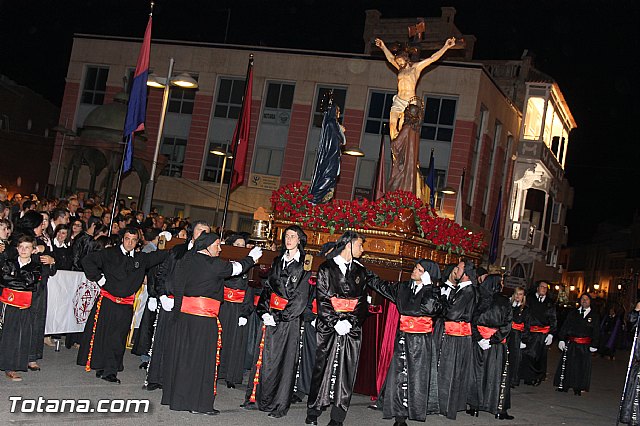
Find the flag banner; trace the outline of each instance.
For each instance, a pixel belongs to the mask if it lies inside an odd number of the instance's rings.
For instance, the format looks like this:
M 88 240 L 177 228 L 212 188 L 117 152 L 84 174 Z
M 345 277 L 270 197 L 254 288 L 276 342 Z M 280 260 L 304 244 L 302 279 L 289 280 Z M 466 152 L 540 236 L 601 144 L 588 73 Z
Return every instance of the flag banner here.
M 149 67 L 149 62 L 152 20 L 150 15 L 148 22 L 133 78 L 130 92 L 124 129 L 124 137 L 127 144 L 125 158 L 123 164 L 123 172 L 130 170 L 132 165 L 134 133 L 145 129 L 144 123 L 146 116 L 147 88 L 147 82 Z
M 429 167 L 426 179 L 426 183 L 429 189 L 429 204 L 431 208 L 435 208 L 435 178 L 434 157 L 433 148 L 431 151 L 430 158 Z
M 373 190 L 373 202 L 381 198 L 385 195 L 386 191 L 386 184 L 385 161 L 385 153 L 384 144 L 385 136 L 384 131 L 381 134 L 380 150 L 375 179 Z
M 232 153 L 234 154 L 232 176 L 230 185 L 231 191 L 244 183 L 244 178 L 248 146 L 251 120 L 252 89 L 253 61 L 251 57 L 249 64 L 247 75 L 245 91 L 241 113 L 234 132 L 232 142 Z
M 460 182 L 458 191 L 456 195 L 455 216 L 454 220 L 456 224 L 462 226 L 463 218 L 463 208 L 462 201 L 464 185 L 465 171 L 463 171 Z
M 88 280 L 83 272 L 67 271 L 61 270 L 47 280 L 47 312 L 45 330 L 45 334 L 58 334 L 82 332 L 95 301 L 99 294 L 100 288 L 97 283 Z

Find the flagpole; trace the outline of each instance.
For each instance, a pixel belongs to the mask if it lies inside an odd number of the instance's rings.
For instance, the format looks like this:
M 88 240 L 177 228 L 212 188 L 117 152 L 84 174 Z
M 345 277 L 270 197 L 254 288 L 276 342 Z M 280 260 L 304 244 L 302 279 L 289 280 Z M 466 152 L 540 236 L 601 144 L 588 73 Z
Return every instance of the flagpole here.
M 249 80 L 250 72 L 253 65 L 253 54 L 250 54 L 245 81 L 243 100 L 238 122 L 236 125 L 237 130 L 236 133 L 236 140 L 232 142 L 233 144 L 232 149 L 233 149 L 230 169 L 231 173 L 230 179 L 227 185 L 227 189 L 225 198 L 225 202 L 220 230 L 221 235 L 225 227 L 228 211 L 230 198 L 231 186 L 233 179 L 233 173 L 235 169 L 235 164 L 237 156 L 237 152 L 240 139 L 240 128 L 241 124 L 240 122 L 244 117 L 245 110 L 247 102 L 246 97 L 246 91 Z M 224 180 L 224 174 L 221 179 Z M 245 157 L 244 161 L 246 161 Z
M 127 138 L 124 138 L 124 142 L 121 162 L 117 177 L 115 190 L 114 197 L 112 202 L 112 206 L 109 225 L 108 234 L 109 238 L 112 234 L 112 226 L 114 222 L 115 217 L 116 205 L 118 201 L 119 191 L 120 193 L 121 180 L 123 172 L 126 153 L 128 143 Z M 133 135 L 132 137 L 131 143 L 133 143 Z
M 382 123 L 382 128 L 380 144 L 378 161 L 376 169 L 376 173 L 374 181 L 373 189 L 371 195 L 371 201 L 376 201 L 378 194 L 378 190 L 381 185 L 380 180 L 382 179 L 384 184 L 385 177 L 383 173 L 381 176 L 381 168 L 384 168 L 384 153 L 385 129 L 387 125 L 386 123 Z M 386 185 L 384 185 L 384 189 L 386 190 Z

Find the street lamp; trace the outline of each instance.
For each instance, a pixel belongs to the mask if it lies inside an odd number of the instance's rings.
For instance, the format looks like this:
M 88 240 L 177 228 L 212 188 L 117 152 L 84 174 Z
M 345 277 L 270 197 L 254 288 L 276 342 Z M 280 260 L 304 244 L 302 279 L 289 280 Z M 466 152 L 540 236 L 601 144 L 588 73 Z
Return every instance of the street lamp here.
M 66 136 L 75 137 L 76 133 L 71 130 L 67 128 L 68 122 L 68 118 L 65 118 L 65 126 L 58 125 L 52 128 L 52 130 L 58 133 L 62 134 L 62 139 L 60 149 L 59 157 L 56 169 L 56 172 L 54 180 L 54 198 L 55 196 L 59 173 L 60 168 L 63 154 L 65 139 Z M 59 195 L 62 197 L 62 187 Z
M 223 162 L 220 180 L 219 187 L 219 192 L 218 197 L 215 214 L 215 219 L 217 224 L 217 222 L 220 202 L 222 194 L 222 190 L 226 165 L 228 159 L 232 159 L 233 157 L 228 151 L 228 146 L 217 146 L 208 152 L 217 156 L 223 156 Z
M 175 62 L 174 58 L 170 58 L 168 74 L 167 78 L 159 77 L 153 73 L 148 76 L 147 83 L 148 87 L 160 88 L 164 88 L 160 120 L 150 176 L 146 189 L 142 210 L 145 216 L 150 213 L 155 183 L 155 175 L 162 138 L 166 114 L 168 106 L 169 92 L 171 86 L 177 86 L 183 88 L 189 88 L 194 89 L 198 87 L 198 82 L 185 72 L 172 78 L 174 64 Z
M 365 156 L 364 152 L 358 147 L 354 146 L 349 146 L 351 147 L 345 147 L 342 152 L 346 155 L 357 157 L 361 157 Z
M 434 206 L 438 206 L 438 195 L 439 193 L 443 194 L 442 199 L 443 200 L 444 199 L 444 195 L 451 195 L 456 194 L 457 191 L 453 188 L 449 186 L 446 186 L 440 190 L 436 190 L 434 196 Z M 440 212 L 442 212 L 442 206 L 441 204 Z

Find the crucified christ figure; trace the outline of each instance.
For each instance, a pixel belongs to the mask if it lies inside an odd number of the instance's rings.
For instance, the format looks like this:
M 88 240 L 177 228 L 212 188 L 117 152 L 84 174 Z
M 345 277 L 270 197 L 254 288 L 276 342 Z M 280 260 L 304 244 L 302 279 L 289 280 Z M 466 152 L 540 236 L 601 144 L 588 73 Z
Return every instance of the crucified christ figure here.
M 402 52 L 394 56 L 385 45 L 381 39 L 376 38 L 375 43 L 383 52 L 386 58 L 398 71 L 398 94 L 394 96 L 390 114 L 390 128 L 389 126 L 391 140 L 394 140 L 402 127 L 405 108 L 411 103 L 415 104 L 416 95 L 415 90 L 422 71 L 428 66 L 443 56 L 446 51 L 455 45 L 455 38 L 453 37 L 447 40 L 442 48 L 430 57 L 419 62 L 415 63 L 410 62 L 408 53 Z

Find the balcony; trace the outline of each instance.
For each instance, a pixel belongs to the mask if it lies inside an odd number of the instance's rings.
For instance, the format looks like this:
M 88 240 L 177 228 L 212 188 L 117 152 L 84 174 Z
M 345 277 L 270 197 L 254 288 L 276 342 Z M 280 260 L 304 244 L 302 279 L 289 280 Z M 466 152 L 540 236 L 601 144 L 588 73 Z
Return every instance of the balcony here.
M 549 148 L 542 141 L 526 140 L 521 140 L 518 147 L 518 160 L 532 160 L 541 163 L 549 172 L 549 173 L 559 181 L 561 181 L 564 173 L 563 168 Z
M 538 230 L 535 225 L 531 225 L 529 222 L 524 221 L 520 222 L 509 222 L 511 225 L 511 229 L 509 237 L 505 241 L 505 243 L 525 246 L 532 248 L 539 249 L 542 241 L 542 231 Z

